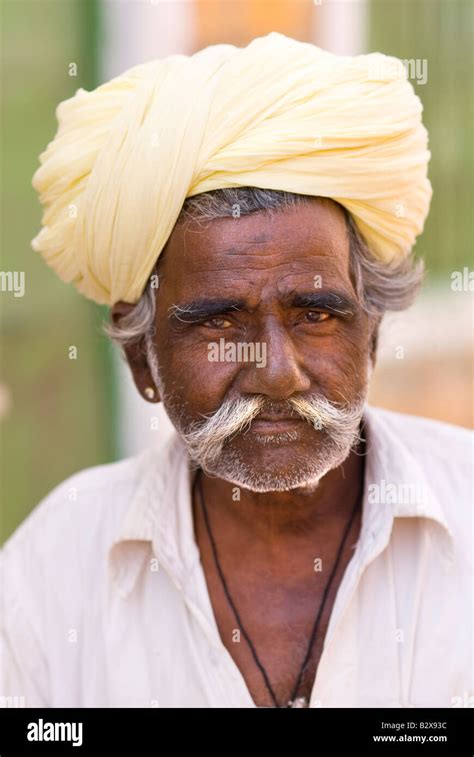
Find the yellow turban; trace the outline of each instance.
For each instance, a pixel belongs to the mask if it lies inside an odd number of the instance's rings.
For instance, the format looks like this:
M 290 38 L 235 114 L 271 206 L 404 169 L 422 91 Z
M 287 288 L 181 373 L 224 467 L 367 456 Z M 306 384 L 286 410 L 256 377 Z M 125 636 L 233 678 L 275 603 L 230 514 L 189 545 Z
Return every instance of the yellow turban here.
M 349 209 L 375 256 L 387 262 L 408 254 L 427 217 L 432 188 L 427 178 L 427 133 L 421 121 L 422 106 L 398 60 L 377 53 L 344 58 L 274 32 L 241 48 L 223 44 L 208 47 L 191 56 L 176 55 L 136 66 L 90 92 L 80 89 L 57 107 L 58 132 L 39 159 L 41 163 L 32 180 L 44 207 L 43 227 L 31 244 L 64 281 L 73 282 L 81 293 L 99 303 L 137 302 L 173 228 L 186 197 L 211 190 L 235 186 L 253 186 L 332 198 Z

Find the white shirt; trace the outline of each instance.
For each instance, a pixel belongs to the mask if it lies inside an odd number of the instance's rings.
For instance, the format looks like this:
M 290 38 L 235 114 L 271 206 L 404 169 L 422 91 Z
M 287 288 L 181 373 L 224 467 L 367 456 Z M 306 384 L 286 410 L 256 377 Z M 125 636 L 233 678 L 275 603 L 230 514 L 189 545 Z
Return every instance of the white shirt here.
M 243 677 L 219 636 L 193 531 L 189 467 L 184 446 L 176 433 L 169 441 L 123 461 L 87 469 L 66 480 L 48 495 L 11 537 L 4 547 L 2 584 L 3 648 L 0 694 L 7 706 L 98 707 L 255 707 Z M 310 700 L 310 707 L 441 707 L 474 706 L 473 665 L 473 608 L 472 433 L 454 426 L 368 407 L 365 414 L 368 444 L 362 524 L 359 541 L 339 587 Z

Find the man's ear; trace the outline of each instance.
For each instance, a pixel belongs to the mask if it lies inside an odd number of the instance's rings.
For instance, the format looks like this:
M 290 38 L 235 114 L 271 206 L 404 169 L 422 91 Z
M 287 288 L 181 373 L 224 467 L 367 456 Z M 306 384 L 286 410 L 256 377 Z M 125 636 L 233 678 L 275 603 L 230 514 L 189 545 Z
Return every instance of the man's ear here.
M 124 352 L 133 377 L 134 382 L 139 392 L 143 398 L 150 402 L 159 402 L 161 398 L 159 394 L 158 388 L 155 384 L 151 374 L 147 357 L 145 341 L 143 339 L 138 342 L 124 347 Z M 120 301 L 113 305 L 110 311 L 110 319 L 114 325 L 118 325 L 122 319 L 126 316 L 134 309 L 135 305 Z
M 377 351 L 378 343 L 379 331 L 380 321 L 379 319 L 373 324 L 370 345 L 370 358 L 373 366 L 375 367 Z

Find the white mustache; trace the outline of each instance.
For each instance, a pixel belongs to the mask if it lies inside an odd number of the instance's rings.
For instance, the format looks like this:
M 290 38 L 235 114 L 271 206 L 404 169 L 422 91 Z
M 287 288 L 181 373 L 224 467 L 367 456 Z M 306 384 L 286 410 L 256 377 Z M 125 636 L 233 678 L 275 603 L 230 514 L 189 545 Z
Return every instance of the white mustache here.
M 212 466 L 219 458 L 225 443 L 237 435 L 248 430 L 252 421 L 265 409 L 286 411 L 291 410 L 318 430 L 324 432 L 330 437 L 337 448 L 342 450 L 346 448 L 348 438 L 354 438 L 363 412 L 364 402 L 360 402 L 353 406 L 332 402 L 321 396 L 314 395 L 309 398 L 291 398 L 282 403 L 269 402 L 267 398 L 258 396 L 233 400 L 227 400 L 213 413 L 200 422 L 195 423 L 188 432 L 183 435 L 191 457 L 203 467 Z

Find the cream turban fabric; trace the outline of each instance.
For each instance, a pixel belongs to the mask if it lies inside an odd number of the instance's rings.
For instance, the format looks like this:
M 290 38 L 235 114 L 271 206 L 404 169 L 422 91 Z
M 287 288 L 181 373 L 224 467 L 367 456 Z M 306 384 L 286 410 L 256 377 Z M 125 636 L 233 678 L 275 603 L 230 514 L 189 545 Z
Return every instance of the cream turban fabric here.
M 213 45 L 189 57 L 178 55 L 141 64 L 89 92 L 82 89 L 57 107 L 58 132 L 40 158 L 41 165 L 32 181 L 44 207 L 43 227 L 31 244 L 64 281 L 73 282 L 81 293 L 99 303 L 136 302 L 173 228 L 186 197 L 214 189 L 235 186 L 253 186 L 332 198 L 349 209 L 375 255 L 386 262 L 407 255 L 424 225 L 432 190 L 427 177 L 427 133 L 421 122 L 422 106 L 398 61 L 377 53 L 345 58 L 273 32 L 240 49 L 230 45 Z

